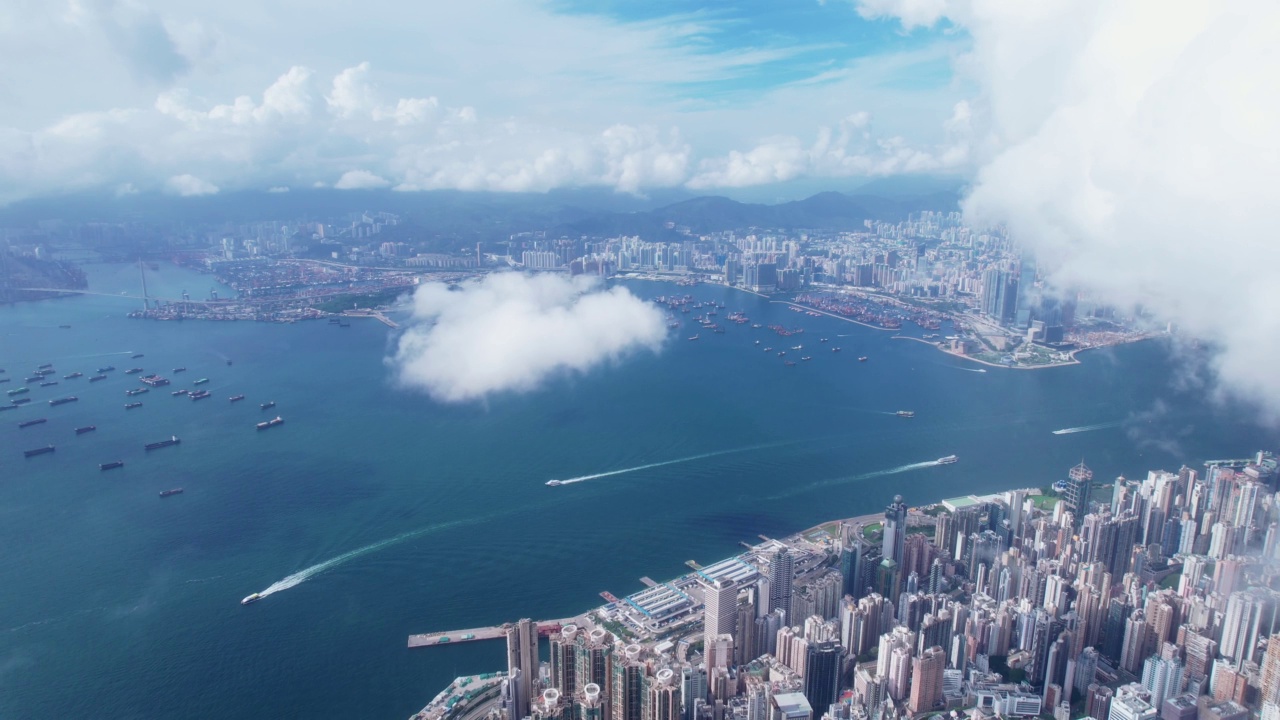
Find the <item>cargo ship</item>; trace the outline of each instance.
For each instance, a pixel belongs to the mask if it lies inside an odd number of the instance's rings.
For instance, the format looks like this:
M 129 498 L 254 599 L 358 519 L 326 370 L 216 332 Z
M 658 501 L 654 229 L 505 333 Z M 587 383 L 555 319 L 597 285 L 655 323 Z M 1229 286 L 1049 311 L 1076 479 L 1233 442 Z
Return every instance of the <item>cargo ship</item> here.
M 147 444 L 143 447 L 147 451 L 158 449 L 174 445 L 180 444 L 181 440 L 174 435 L 169 439 Z
M 913 418 L 916 414 L 912 411 L 900 410 L 895 413 L 898 417 L 909 418 Z
M 18 426 L 20 429 L 36 425 L 42 424 L 47 422 L 47 419 L 43 418 L 34 419 L 20 422 Z
M 26 404 L 31 402 L 31 398 L 24 398 L 11 399 L 11 406 L 18 406 Z
M 82 377 L 82 373 L 78 372 L 74 372 L 64 376 L 63 379 L 74 379 Z
M 185 372 L 187 368 L 183 367 L 176 367 L 178 368 L 174 368 L 172 372 L 176 374 L 177 373 Z
M 229 398 L 229 402 L 233 403 L 242 400 L 246 397 L 242 394 L 238 394 Z
M 89 382 L 95 382 L 106 379 L 108 375 L 102 374 L 97 374 L 89 378 Z
M 153 374 L 140 378 L 141 382 L 151 387 L 159 387 L 166 386 L 170 384 L 169 380 L 157 374 Z
M 130 374 L 130 375 L 139 373 L 143 372 L 143 368 L 138 368 L 134 367 L 136 368 L 131 368 L 125 371 L 124 370 L 124 374 Z
M 75 431 L 77 435 L 82 434 L 96 430 L 96 426 L 94 425 L 78 427 Z
M 211 396 L 211 393 L 208 391 L 199 391 L 195 392 L 189 393 L 189 396 L 193 401 L 207 398 Z
M 209 382 L 209 378 L 201 378 L 195 381 L 194 381 L 193 385 L 198 385 L 205 384 Z
M 58 385 L 58 381 L 49 381 L 45 382 L 42 382 L 38 385 L 41 387 L 47 387 L 51 386 Z
M 43 379 L 43 375 L 35 375 L 24 378 L 24 382 L 27 383 L 39 382 Z
M 47 364 L 42 364 L 38 366 L 38 369 L 42 370 L 47 368 L 51 368 L 53 367 L 52 363 L 45 363 Z
M 142 406 L 144 404 L 141 402 L 131 402 L 133 403 L 128 403 L 123 406 L 127 410 L 134 409 Z
M 247 605 L 262 599 L 262 595 L 255 592 L 241 600 L 241 605 Z
M 100 471 L 105 471 L 107 470 L 119 468 L 124 466 L 124 461 L 113 461 L 111 462 L 103 463 L 99 465 Z
M 140 353 L 136 353 L 138 354 L 133 354 L 130 359 L 136 359 L 144 357 L 144 354 Z
M 7 383 L 11 382 L 11 378 L 5 377 L 4 378 L 0 378 L 0 383 Z
M 16 410 L 19 405 L 11 404 L 9 405 L 0 405 L 0 411 Z
M 77 401 L 79 397 L 73 396 L 68 396 L 66 397 L 49 400 L 48 403 L 51 406 L 55 406 Z
M 30 457 L 53 452 L 56 448 L 52 445 L 48 445 L 44 447 L 24 451 L 24 457 Z
M 283 420 L 279 415 L 271 420 L 258 423 L 256 425 L 257 430 L 261 431 L 275 426 L 283 424 Z
M 173 488 L 175 489 L 164 490 L 159 493 L 159 497 L 163 498 L 168 497 L 173 495 L 182 494 L 185 490 L 182 488 Z
M 268 409 L 273 408 L 277 405 L 274 401 L 270 401 L 265 403 L 260 404 L 260 407 L 263 411 Z
M 101 373 L 112 371 L 116 369 L 114 366 L 107 366 L 98 368 L 96 372 Z
M 190 392 L 186 389 L 179 389 L 181 390 L 176 390 L 170 393 L 173 396 L 177 396 L 186 395 Z
M 958 462 L 958 456 L 954 455 L 949 455 L 944 457 L 938 458 L 936 462 L 939 464 L 952 464 Z
M 149 392 L 149 388 L 137 388 L 124 391 L 127 396 L 133 396 Z

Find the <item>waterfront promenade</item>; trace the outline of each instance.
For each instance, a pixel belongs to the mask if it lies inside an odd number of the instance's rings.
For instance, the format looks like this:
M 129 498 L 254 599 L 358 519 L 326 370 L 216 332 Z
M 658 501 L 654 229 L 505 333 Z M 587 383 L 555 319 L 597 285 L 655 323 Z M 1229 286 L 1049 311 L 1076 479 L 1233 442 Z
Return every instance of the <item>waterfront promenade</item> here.
M 414 648 L 487 640 L 501 639 L 505 637 L 504 625 L 409 635 L 407 647 Z M 552 620 L 537 621 L 538 631 L 541 636 L 546 636 L 558 631 L 565 625 L 570 624 L 587 625 L 587 620 L 585 614 L 574 617 Z

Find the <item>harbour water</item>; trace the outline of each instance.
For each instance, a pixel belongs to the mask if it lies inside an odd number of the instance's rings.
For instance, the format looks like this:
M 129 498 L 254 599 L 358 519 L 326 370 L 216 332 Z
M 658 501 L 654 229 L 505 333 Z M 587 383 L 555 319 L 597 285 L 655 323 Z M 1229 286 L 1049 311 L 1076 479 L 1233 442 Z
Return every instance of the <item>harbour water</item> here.
M 502 645 L 485 643 L 409 651 L 404 638 L 412 633 L 575 614 L 599 603 L 602 589 L 620 596 L 640 589 L 639 576 L 670 577 L 685 572 L 684 560 L 709 561 L 734 554 L 739 540 L 789 533 L 831 518 L 873 512 L 899 492 L 911 502 L 1052 483 L 1083 458 L 1101 478 L 1250 453 L 1273 439 L 1245 414 L 1216 406 L 1202 391 L 1180 389 L 1164 343 L 1153 341 L 1083 354 L 1081 365 L 1044 371 L 985 371 L 920 344 L 835 319 L 808 317 L 754 296 L 718 287 L 631 283 L 640 296 L 687 293 L 745 311 L 756 322 L 805 327 L 805 335 L 782 339 L 768 330 L 728 324 L 723 336 L 681 327 L 659 355 L 640 354 L 580 376 L 552 378 L 536 392 L 447 406 L 394 386 L 384 359 L 396 332 L 373 320 L 282 324 L 130 321 L 139 301 L 94 295 L 0 308 L 0 365 L 14 388 L 41 363 L 54 363 L 60 386 L 32 389 L 32 404 L 0 415 L 0 717 L 192 718 L 199 717 L 407 718 L 455 676 L 501 668 Z M 154 295 L 206 297 L 210 278 L 165 265 L 147 277 Z M 138 291 L 137 266 L 89 266 L 91 288 L 111 294 Z M 138 385 L 121 371 L 136 365 L 172 378 L 174 385 L 139 396 L 144 407 L 126 411 L 124 389 Z M 753 342 L 783 349 L 802 343 L 813 360 L 791 368 Z M 213 396 L 199 402 L 168 394 L 203 377 Z M 88 385 L 90 372 L 108 364 L 119 368 L 108 380 Z M 183 443 L 147 453 L 142 445 L 173 435 Z M 278 414 L 286 424 L 258 433 L 253 425 Z M 51 443 L 57 452 L 25 459 L 21 451 Z M 47 399 L 75 394 L 80 401 L 49 408 Z M 268 595 L 249 607 L 238 602 L 252 591 Z M 20 430 L 17 423 L 36 416 L 50 422 Z M 97 464 L 116 460 L 126 467 L 101 473 Z M 961 461 L 941 467 L 932 461 L 951 453 Z M 178 487 L 185 493 L 160 500 L 158 491 Z M 547 488 L 549 479 L 580 481 Z

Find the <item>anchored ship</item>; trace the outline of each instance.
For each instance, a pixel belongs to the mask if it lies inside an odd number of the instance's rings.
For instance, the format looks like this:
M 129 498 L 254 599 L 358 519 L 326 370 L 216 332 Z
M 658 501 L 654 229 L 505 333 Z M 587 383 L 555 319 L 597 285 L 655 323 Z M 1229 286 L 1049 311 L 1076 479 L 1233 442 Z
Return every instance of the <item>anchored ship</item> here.
M 173 495 L 180 494 L 184 492 L 184 488 L 176 488 L 172 489 L 166 490 L 160 492 L 159 495 L 161 498 L 168 497 Z
M 79 397 L 73 396 L 69 396 L 61 398 L 52 399 L 47 402 L 51 406 L 55 406 L 77 401 Z
M 77 435 L 82 434 L 96 430 L 96 426 L 94 425 L 78 427 L 75 431 Z
M 103 463 L 99 465 L 100 471 L 105 471 L 107 470 L 119 468 L 124 466 L 124 461 L 113 461 L 111 462 Z
M 275 401 L 270 401 L 265 403 L 260 404 L 260 408 L 263 410 L 268 410 L 266 409 L 274 408 L 276 405 Z
M 95 382 L 106 379 L 108 375 L 102 374 L 97 374 L 89 378 L 89 383 Z
M 174 435 L 169 439 L 151 443 L 144 446 L 145 450 L 149 451 L 175 445 L 180 444 L 181 440 Z
M 44 447 L 24 451 L 24 457 L 30 457 L 48 453 L 54 452 L 55 448 L 53 445 L 48 445 Z
M 18 426 L 20 429 L 40 424 L 46 423 L 47 419 L 43 418 L 34 419 L 20 422 Z
M 128 403 L 124 406 L 126 410 L 133 409 L 143 406 L 143 402 L 131 402 L 133 403 Z
M 242 394 L 229 397 L 229 401 L 232 403 L 243 400 L 246 397 Z
M 259 431 L 283 424 L 283 420 L 279 415 L 271 420 L 262 422 L 256 424 L 256 427 Z

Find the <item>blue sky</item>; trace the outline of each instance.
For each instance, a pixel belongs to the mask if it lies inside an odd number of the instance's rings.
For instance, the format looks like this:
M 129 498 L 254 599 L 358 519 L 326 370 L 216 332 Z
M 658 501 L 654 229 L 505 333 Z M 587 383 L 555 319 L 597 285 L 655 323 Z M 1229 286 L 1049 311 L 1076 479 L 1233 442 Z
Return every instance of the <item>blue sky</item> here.
M 226 0 L 215 5 L 193 0 L 17 0 L 0 8 L 0 63 L 27 69 L 0 79 L 0 201 L 80 189 L 187 194 L 307 186 L 533 191 L 569 186 L 607 186 L 624 193 L 683 186 L 701 191 L 826 178 L 845 180 L 902 172 L 966 172 L 964 86 L 953 77 L 955 58 L 967 50 L 968 37 L 945 23 L 906 31 L 896 19 L 865 20 L 850 1 L 721 3 L 476 0 L 467 3 L 341 2 L 337 0 Z

